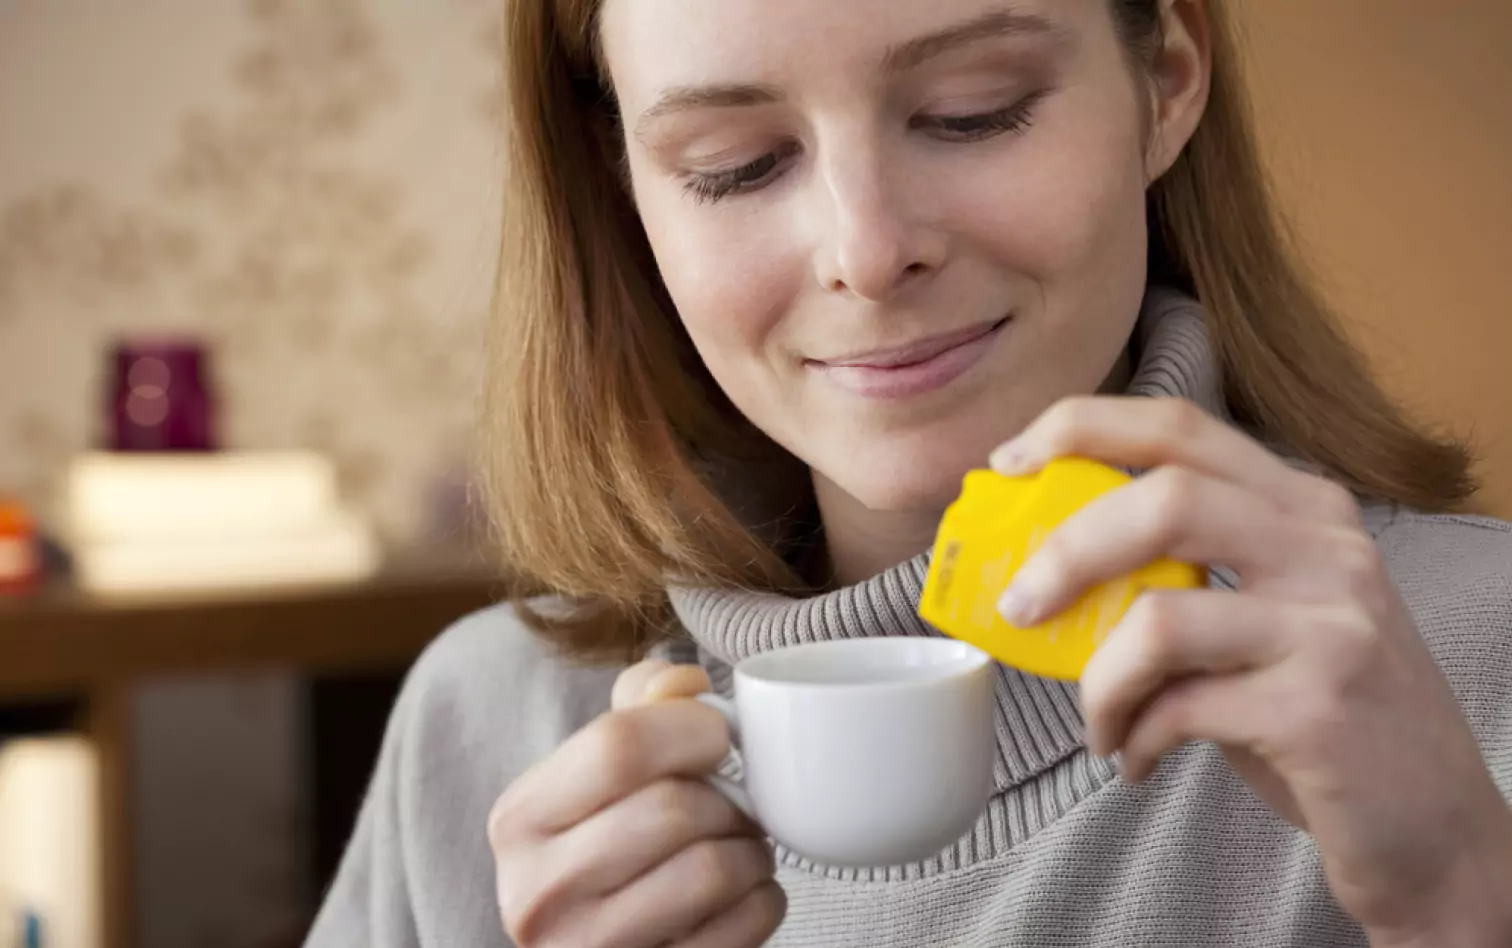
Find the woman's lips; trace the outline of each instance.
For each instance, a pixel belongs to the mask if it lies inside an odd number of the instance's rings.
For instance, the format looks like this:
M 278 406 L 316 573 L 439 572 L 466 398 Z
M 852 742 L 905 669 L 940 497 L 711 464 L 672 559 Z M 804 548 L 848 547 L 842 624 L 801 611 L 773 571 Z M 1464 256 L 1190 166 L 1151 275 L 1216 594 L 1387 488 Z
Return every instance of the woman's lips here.
M 926 339 L 900 347 L 863 353 L 831 360 L 814 360 L 807 363 L 831 382 L 849 393 L 872 399 L 900 399 L 923 394 L 945 387 L 977 363 L 991 347 L 1000 331 L 1009 320 L 1005 319 Z

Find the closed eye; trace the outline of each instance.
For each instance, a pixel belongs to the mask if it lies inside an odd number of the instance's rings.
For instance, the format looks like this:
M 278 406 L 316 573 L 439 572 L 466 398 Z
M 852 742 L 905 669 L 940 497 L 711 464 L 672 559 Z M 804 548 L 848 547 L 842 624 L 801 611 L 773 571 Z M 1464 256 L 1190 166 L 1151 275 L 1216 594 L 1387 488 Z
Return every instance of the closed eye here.
M 1007 132 L 1020 132 L 1032 124 L 1034 109 L 1048 93 L 1041 91 L 1025 97 L 1009 107 L 989 112 L 960 115 L 934 115 L 922 114 L 914 117 L 910 123 L 912 127 L 936 132 L 948 140 L 969 142 L 983 140 Z
M 917 115 L 910 120 L 909 127 L 928 131 L 947 141 L 967 143 L 985 140 L 1007 132 L 1021 132 L 1032 124 L 1034 109 L 1049 92 L 1041 91 L 1025 97 L 1009 107 L 989 112 L 960 115 Z M 714 203 L 732 195 L 759 190 L 780 175 L 784 166 L 801 149 L 795 141 L 735 168 L 711 172 L 690 172 L 686 174 L 682 189 L 698 203 Z
M 769 152 L 746 164 L 736 168 L 714 172 L 689 173 L 683 185 L 685 192 L 689 194 L 699 203 L 713 203 L 729 195 L 757 189 L 765 184 L 780 171 L 780 166 L 798 150 L 798 146 L 794 143 L 775 151 Z

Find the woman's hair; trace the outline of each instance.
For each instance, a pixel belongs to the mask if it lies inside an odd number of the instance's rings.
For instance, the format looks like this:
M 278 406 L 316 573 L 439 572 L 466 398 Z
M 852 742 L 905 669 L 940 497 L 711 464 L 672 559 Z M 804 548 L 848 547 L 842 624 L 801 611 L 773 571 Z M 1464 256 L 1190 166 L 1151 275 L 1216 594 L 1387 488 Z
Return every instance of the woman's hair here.
M 488 374 L 486 495 L 512 597 L 536 629 L 575 657 L 627 660 L 637 656 L 671 624 L 665 589 L 672 581 L 792 592 L 801 587 L 770 537 L 759 537 L 721 494 L 713 463 L 753 464 L 787 457 L 735 412 L 701 364 L 661 282 L 625 182 L 616 108 L 597 46 L 597 0 L 511 0 L 506 6 L 506 160 L 502 249 Z M 1180 158 L 1149 191 L 1150 282 L 1181 287 L 1203 302 L 1234 419 L 1265 440 L 1285 447 L 1364 496 L 1429 509 L 1452 509 L 1474 490 L 1465 449 L 1416 430 L 1378 386 L 1297 260 L 1274 208 L 1260 162 L 1233 31 L 1222 0 L 1208 0 L 1213 42 L 1211 88 L 1205 114 Z M 1134 68 L 1147 70 L 1161 43 L 1160 0 L 1108 0 Z M 569 607 L 538 613 L 525 600 L 547 593 Z M 807 480 L 790 477 L 794 510 L 806 502 Z

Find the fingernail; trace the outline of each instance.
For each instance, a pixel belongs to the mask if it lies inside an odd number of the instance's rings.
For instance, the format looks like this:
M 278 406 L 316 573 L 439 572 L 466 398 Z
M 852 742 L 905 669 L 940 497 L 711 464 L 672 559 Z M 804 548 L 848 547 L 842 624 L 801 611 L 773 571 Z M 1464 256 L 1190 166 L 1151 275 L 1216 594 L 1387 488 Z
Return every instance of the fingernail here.
M 1039 617 L 1039 604 L 1034 596 L 1026 589 L 1015 583 L 1003 593 L 998 602 L 998 610 L 1003 617 L 1015 625 L 1022 627 L 1033 626 Z
M 1011 476 L 1026 473 L 1029 467 L 1027 452 L 1022 445 L 1015 441 L 1011 441 L 996 449 L 989 457 L 989 463 L 992 469 L 1002 474 Z

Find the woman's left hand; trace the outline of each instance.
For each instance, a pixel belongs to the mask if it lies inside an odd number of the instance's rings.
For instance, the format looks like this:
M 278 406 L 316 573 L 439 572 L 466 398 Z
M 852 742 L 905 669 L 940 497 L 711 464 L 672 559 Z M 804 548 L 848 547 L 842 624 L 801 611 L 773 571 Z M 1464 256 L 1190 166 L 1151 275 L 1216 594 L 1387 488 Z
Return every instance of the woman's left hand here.
M 1096 653 L 1081 678 L 1089 745 L 1095 754 L 1121 752 L 1124 776 L 1138 782 L 1153 770 L 1163 755 L 1192 740 L 1215 741 L 1238 773 L 1271 808 L 1316 839 L 1334 895 L 1380 945 L 1512 944 L 1512 812 L 1496 788 L 1458 704 L 1402 601 L 1347 489 L 1289 466 L 1247 436 L 1180 399 L 1085 397 L 1060 402 L 992 456 L 993 467 L 1005 473 L 1029 473 L 1057 456 L 1075 455 L 1149 471 L 1130 485 L 1096 500 L 1055 530 L 1018 573 L 1001 606 L 1009 620 L 1030 625 L 1066 607 L 1088 588 L 1162 557 L 1233 568 L 1240 577 L 1240 590 L 1147 591 Z

